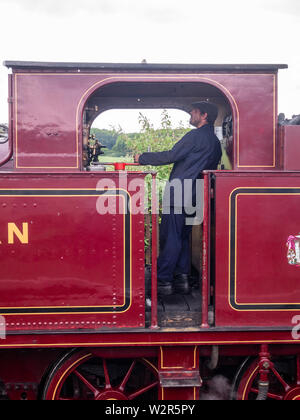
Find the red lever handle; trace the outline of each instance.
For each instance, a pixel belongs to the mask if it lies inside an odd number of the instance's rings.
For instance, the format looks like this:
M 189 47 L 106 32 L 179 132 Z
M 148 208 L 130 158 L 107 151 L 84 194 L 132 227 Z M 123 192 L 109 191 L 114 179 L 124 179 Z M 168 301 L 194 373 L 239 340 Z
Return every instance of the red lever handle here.
M 101 164 L 108 165 L 112 165 L 116 171 L 122 170 L 124 171 L 126 166 L 140 166 L 140 164 L 136 163 L 117 162 L 113 162 L 111 163 L 103 163 Z

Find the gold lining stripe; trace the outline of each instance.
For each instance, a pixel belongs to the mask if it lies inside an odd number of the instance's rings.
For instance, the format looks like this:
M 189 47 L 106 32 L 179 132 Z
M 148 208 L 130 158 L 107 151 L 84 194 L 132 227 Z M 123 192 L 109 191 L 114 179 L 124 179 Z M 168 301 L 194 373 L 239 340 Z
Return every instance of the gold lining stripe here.
M 268 195 L 275 196 L 299 196 L 300 193 L 258 193 L 240 193 L 235 196 L 235 209 L 236 207 L 235 216 L 235 277 L 234 281 L 235 287 L 235 303 L 240 306 L 255 305 L 263 305 L 267 306 L 274 305 L 300 305 L 300 303 L 296 302 L 271 302 L 267 303 L 255 302 L 239 303 L 237 299 L 237 227 L 238 223 L 237 219 L 238 211 L 238 207 L 237 198 L 240 196 L 264 196 Z M 235 188 L 230 194 L 229 199 L 229 251 L 228 292 L 228 301 L 229 305 L 233 310 L 238 312 L 242 311 L 245 312 L 269 312 L 271 309 L 242 309 L 242 310 L 235 308 L 231 305 L 230 296 L 230 281 L 231 267 L 230 263 L 231 257 L 231 245 L 230 241 L 231 231 L 231 204 L 232 194 L 236 191 L 240 189 L 251 189 L 255 190 L 260 189 L 275 189 L 283 189 L 300 188 L 298 187 L 271 187 L 267 186 L 261 187 L 247 187 L 244 186 Z M 272 309 L 272 311 L 280 312 L 297 311 L 297 309 Z
M 163 350 L 162 346 L 160 346 L 161 362 L 161 369 L 182 369 L 185 367 L 183 366 L 171 366 L 173 367 L 168 366 L 164 366 L 164 361 Z M 191 368 L 196 369 L 197 363 L 197 357 L 196 359 L 197 351 L 198 348 L 195 344 L 194 349 L 194 366 Z
M 41 196 L 29 195 L 19 195 L 3 194 L 2 197 L 28 198 L 32 197 L 45 198 L 69 198 L 76 197 L 80 198 L 93 197 L 98 199 L 100 197 L 119 197 L 123 199 L 123 207 L 125 210 L 125 199 L 121 194 L 111 195 L 107 194 L 104 196 L 100 194 L 96 196 L 94 195 L 60 195 L 46 194 Z M 52 190 L 61 191 L 82 191 L 82 190 L 102 192 L 103 191 L 115 191 L 115 189 L 108 188 L 104 190 L 95 188 L 54 188 L 0 188 L 0 191 L 13 191 L 17 189 L 19 191 L 54 191 Z M 112 306 L 117 308 L 125 305 L 126 301 L 126 272 L 125 268 L 126 258 L 126 252 L 125 217 L 125 211 L 123 217 L 123 225 L 124 229 L 123 240 L 123 268 L 124 272 L 123 287 L 124 285 L 123 301 L 123 305 L 101 305 L 103 308 Z M 132 204 L 130 199 L 130 284 L 130 300 L 128 308 L 124 311 L 118 312 L 118 314 L 127 312 L 132 307 L 132 225 Z M 63 308 L 88 308 L 95 307 L 95 305 L 83 306 L 56 306 L 50 305 L 52 306 L 8 307 L 0 307 L 0 311 L 3 309 L 32 309 Z M 4 316 L 35 315 L 42 316 L 49 315 L 55 315 L 62 314 L 67 315 L 86 314 L 88 313 L 78 312 L 70 312 L 64 313 L 57 312 L 37 313 L 22 313 L 20 312 L 16 314 L 5 313 Z M 117 190 L 125 192 L 130 197 L 129 193 L 126 189 L 116 187 Z M 107 312 L 103 312 L 94 312 L 91 314 L 108 314 Z
M 148 79 L 148 81 L 165 79 L 171 81 L 175 79 L 180 83 L 180 79 L 186 81 L 191 80 L 195 80 L 195 82 L 207 81 L 217 86 L 230 97 L 235 108 L 236 114 L 236 131 L 235 136 L 237 143 L 237 167 L 258 167 L 262 168 L 267 167 L 275 167 L 276 135 L 275 112 L 274 115 L 274 128 L 273 141 L 274 157 L 273 165 L 257 165 L 253 166 L 249 165 L 239 165 L 239 144 L 240 140 L 239 127 L 239 109 L 234 97 L 226 87 L 214 79 L 209 78 L 212 76 L 217 76 L 219 77 L 233 75 L 231 74 L 205 73 L 201 74 L 168 74 L 170 75 L 162 74 L 149 75 L 149 73 L 141 74 L 139 73 L 135 74 L 129 73 L 125 75 L 123 73 L 112 76 L 111 73 L 106 74 L 100 73 L 15 73 L 15 88 L 16 96 L 15 101 L 17 114 L 17 76 L 92 76 L 97 77 L 102 76 L 104 78 L 90 86 L 81 97 L 76 109 L 76 151 L 77 159 L 76 166 L 63 167 L 57 166 L 59 167 L 49 166 L 51 167 L 33 166 L 18 166 L 18 159 L 16 158 L 16 168 L 39 169 L 79 169 L 79 110 L 84 97 L 92 90 L 105 84 L 109 81 L 119 82 L 125 79 L 130 80 Z M 256 74 L 256 76 L 273 76 L 274 81 L 273 85 L 276 90 L 276 77 L 273 73 L 265 74 Z M 16 118 L 16 156 L 18 154 L 17 116 Z M 237 73 L 238 75 L 247 76 L 253 76 L 253 74 L 241 73 Z M 273 95 L 274 109 L 276 105 L 275 89 Z
M 73 367 L 75 365 L 81 361 L 90 357 L 91 355 L 92 357 L 92 353 L 90 353 L 80 358 L 73 363 L 63 374 L 59 379 L 57 384 L 54 390 L 52 400 L 55 400 L 56 395 L 57 391 L 58 388 L 61 382 L 66 375 Z
M 249 384 L 255 373 L 259 370 L 259 366 L 257 366 L 255 370 L 252 373 L 250 377 L 249 377 L 247 382 L 245 386 L 242 398 L 242 400 L 245 400 L 246 392 L 247 389 Z
M 67 167 L 61 166 L 56 167 L 52 166 L 47 167 L 31 166 L 18 166 L 18 159 L 16 158 L 16 168 L 22 169 L 79 169 L 79 109 L 83 100 L 84 96 L 97 86 L 100 87 L 110 81 L 118 82 L 125 79 L 136 80 L 142 79 L 155 80 L 159 80 L 163 79 L 170 80 L 174 80 L 182 79 L 186 81 L 193 79 L 195 82 L 208 81 L 224 90 L 231 99 L 236 111 L 236 131 L 235 136 L 237 144 L 237 166 L 241 168 L 272 168 L 276 167 L 276 88 L 276 75 L 272 73 L 267 73 L 255 74 L 255 76 L 273 76 L 273 118 L 274 122 L 273 131 L 273 165 L 240 165 L 240 156 L 239 145 L 240 141 L 239 124 L 239 109 L 234 97 L 226 87 L 217 81 L 206 76 L 222 77 L 223 76 L 232 76 L 232 74 L 236 74 L 240 76 L 254 76 L 254 74 L 249 73 L 210 73 L 184 74 L 180 73 L 176 74 L 159 74 L 151 75 L 148 73 L 129 73 L 124 75 L 124 73 L 116 73 L 113 77 L 111 73 L 14 73 L 15 78 L 16 106 L 16 115 L 17 113 L 17 76 L 89 76 L 104 77 L 104 79 L 95 83 L 89 88 L 85 92 L 80 99 L 76 109 L 76 166 L 71 166 Z M 17 115 L 16 118 L 16 148 L 18 150 L 17 131 Z M 16 155 L 18 155 L 18 153 L 16 149 Z
M 238 150 L 237 155 L 237 166 L 240 168 L 275 168 L 276 166 L 276 129 L 277 117 L 276 106 L 277 102 L 276 87 L 276 83 L 277 77 L 273 73 L 273 164 L 271 165 L 241 165 L 239 164 L 240 160 L 240 155 Z M 239 146 L 239 141 L 238 143 L 238 148 Z
M 268 344 L 300 344 L 300 339 L 298 340 L 291 339 L 287 340 L 266 340 L 263 336 L 261 340 L 248 340 L 222 341 L 216 340 L 200 341 L 194 340 L 191 342 L 185 341 L 181 342 L 179 341 L 165 342 L 145 341 L 123 342 L 125 341 L 117 342 L 112 342 L 104 343 L 106 342 L 87 343 L 79 342 L 57 343 L 58 342 L 47 343 L 33 344 L 27 343 L 19 344 L 21 343 L 13 344 L 15 343 L 7 344 L 0 344 L 0 348 L 3 347 L 19 348 L 22 347 L 27 348 L 31 348 L 58 347 L 56 348 L 65 347 L 71 347 L 73 346 L 78 347 L 87 346 L 98 347 L 100 348 L 106 346 L 151 346 L 174 345 L 179 345 L 186 346 L 190 345 L 194 346 L 205 345 L 223 345 L 229 344 L 233 345 L 248 344 L 259 344 L 263 343 Z M 127 330 L 123 330 L 120 329 L 119 333 L 123 333 Z

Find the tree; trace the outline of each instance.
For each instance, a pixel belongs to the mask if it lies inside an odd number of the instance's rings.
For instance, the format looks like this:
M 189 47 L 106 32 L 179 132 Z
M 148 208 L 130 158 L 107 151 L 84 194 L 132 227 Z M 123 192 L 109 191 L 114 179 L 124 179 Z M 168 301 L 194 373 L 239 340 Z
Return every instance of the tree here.
M 139 116 L 139 123 L 141 127 L 141 132 L 139 133 L 129 135 L 122 133 L 121 136 L 123 138 L 128 150 L 133 154 L 139 154 L 150 151 L 157 152 L 171 149 L 177 141 L 180 139 L 190 130 L 182 125 L 177 128 L 172 128 L 172 122 L 167 110 L 163 110 L 161 116 L 161 126 L 159 129 L 155 129 L 147 117 L 140 113 Z M 154 168 L 157 172 L 157 177 L 159 181 L 166 181 L 169 177 L 173 165 L 164 165 Z M 154 169 L 151 167 L 146 167 L 145 170 Z
M 125 134 L 120 134 L 117 138 L 116 142 L 112 149 L 112 151 L 124 156 L 129 152 L 126 141 L 124 135 Z
M 92 128 L 91 130 L 91 134 L 94 134 L 97 139 L 104 145 L 109 149 L 112 149 L 116 143 L 119 133 L 113 129 L 111 130 L 104 129 Z
M 139 123 L 141 127 L 141 132 L 134 134 L 120 134 L 124 141 L 127 147 L 127 150 L 134 154 L 139 154 L 150 151 L 155 152 L 170 150 L 174 145 L 178 141 L 190 130 L 182 125 L 177 128 L 172 128 L 172 122 L 167 110 L 164 110 L 161 115 L 161 126 L 159 129 L 155 129 L 147 117 L 140 113 L 139 116 Z M 155 167 L 155 170 L 157 174 L 157 190 L 159 202 L 159 210 L 160 216 L 162 211 L 162 197 L 166 181 L 168 180 L 173 164 L 168 165 L 163 165 Z M 148 211 L 151 212 L 151 177 L 146 177 L 146 186 L 148 194 L 146 198 L 146 205 L 148 202 Z M 143 170 L 148 171 L 153 170 L 153 166 L 144 166 Z

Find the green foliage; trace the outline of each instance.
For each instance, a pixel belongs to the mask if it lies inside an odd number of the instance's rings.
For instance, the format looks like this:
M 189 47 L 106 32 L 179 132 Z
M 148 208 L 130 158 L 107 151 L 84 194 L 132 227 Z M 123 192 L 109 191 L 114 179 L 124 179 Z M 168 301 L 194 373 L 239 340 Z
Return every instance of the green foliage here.
M 119 157 L 131 154 L 140 154 L 149 151 L 155 152 L 159 151 L 170 150 L 173 146 L 189 129 L 183 126 L 182 124 L 176 128 L 172 128 L 172 122 L 167 110 L 163 110 L 161 116 L 161 127 L 158 129 L 154 129 L 153 125 L 146 116 L 141 113 L 139 115 L 139 123 L 141 128 L 139 133 L 124 133 L 120 126 L 116 127 L 112 126 L 110 130 L 104 129 L 92 128 L 91 133 L 104 145 L 110 150 L 104 151 L 106 155 Z M 168 177 L 172 166 L 166 166 L 156 167 L 159 179 L 168 179 Z
M 141 132 L 132 134 L 120 134 L 127 148 L 126 153 L 130 152 L 133 154 L 140 154 L 148 151 L 155 152 L 163 151 L 172 149 L 175 143 L 183 137 L 189 130 L 182 125 L 178 128 L 172 128 L 172 122 L 167 110 L 163 110 L 161 116 L 161 126 L 159 129 L 155 129 L 147 117 L 140 113 L 139 116 L 139 123 L 141 127 Z M 157 172 L 157 177 L 159 181 L 166 181 L 169 177 L 173 165 L 164 165 L 155 167 L 155 171 Z M 144 167 L 145 170 L 153 170 L 153 167 Z
M 147 117 L 140 113 L 139 116 L 139 122 L 141 129 L 140 133 L 128 134 L 124 133 L 120 134 L 127 148 L 127 153 L 130 152 L 134 155 L 150 151 L 153 152 L 158 152 L 172 149 L 175 143 L 181 139 L 190 129 L 185 127 L 181 123 L 181 126 L 177 128 L 172 128 L 172 122 L 167 110 L 164 110 L 161 115 L 161 126 L 159 129 L 155 129 Z M 151 166 L 143 166 L 143 171 L 151 171 L 155 170 L 157 174 L 157 190 L 159 205 L 159 212 L 161 217 L 162 207 L 162 197 L 165 184 L 169 177 L 173 165 L 161 165 L 154 168 Z M 150 176 L 146 178 L 147 195 L 145 204 L 148 205 L 148 211 L 151 212 L 151 178 Z M 140 170 L 141 168 L 136 169 Z
M 110 130 L 104 129 L 93 128 L 92 127 L 90 135 L 94 134 L 97 139 L 104 145 L 109 149 L 112 149 L 115 145 L 117 141 L 118 135 L 119 137 L 119 132 L 115 131 L 114 129 Z
M 120 127 L 117 129 L 112 127 L 112 132 L 116 139 L 115 143 L 110 151 L 106 151 L 104 155 L 100 157 L 100 161 L 104 162 L 113 161 L 119 161 L 128 162 L 132 161 L 132 155 L 139 154 L 150 151 L 153 152 L 158 152 L 172 149 L 175 143 L 183 137 L 190 129 L 181 125 L 173 129 L 170 117 L 166 109 L 161 113 L 161 128 L 155 129 L 147 117 L 140 113 L 139 116 L 139 123 L 141 128 L 140 133 L 124 133 Z M 154 167 L 150 166 L 143 166 L 142 171 L 153 171 L 157 172 L 157 188 L 159 204 L 159 219 L 161 218 L 162 204 L 162 196 L 165 183 L 168 179 L 173 165 L 163 165 Z M 149 174 L 146 178 L 146 190 L 145 205 L 148 206 L 148 212 L 151 213 L 151 192 L 152 178 Z M 145 223 L 146 232 L 148 230 L 150 236 L 145 235 L 145 251 L 151 246 L 150 240 L 151 236 L 152 226 Z M 130 170 L 135 170 L 135 167 L 131 167 Z M 142 170 L 139 166 L 136 170 Z M 115 156 L 122 156 L 116 159 Z M 102 139 L 98 137 L 103 144 Z
M 119 154 L 119 156 L 126 155 L 129 151 L 127 144 L 124 137 L 124 134 L 119 134 L 121 135 L 118 135 L 116 142 L 112 150 L 115 153 Z

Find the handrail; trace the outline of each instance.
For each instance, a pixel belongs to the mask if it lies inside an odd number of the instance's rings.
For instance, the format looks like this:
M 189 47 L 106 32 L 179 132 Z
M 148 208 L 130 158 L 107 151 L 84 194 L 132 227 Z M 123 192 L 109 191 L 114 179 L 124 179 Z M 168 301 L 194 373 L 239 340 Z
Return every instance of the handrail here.
M 8 93 L 10 106 L 9 107 L 9 114 L 8 135 L 8 152 L 0 162 L 0 167 L 4 165 L 6 163 L 12 158 L 13 154 L 13 111 L 12 106 L 13 102 L 12 98 L 13 94 L 12 83 L 12 75 L 9 75 Z
M 2 166 L 10 160 L 13 154 L 13 146 L 11 137 L 9 137 L 8 140 L 8 151 L 6 155 L 4 157 L 0 162 L 0 166 Z M 3 143 L 2 144 L 6 144 L 7 142 Z M 1 148 L 1 145 L 0 146 Z
M 209 174 L 204 174 L 204 198 L 203 221 L 203 244 L 202 281 L 202 321 L 201 328 L 209 328 L 208 319 L 208 297 L 209 289 L 208 285 L 209 279 L 209 267 L 210 251 L 209 234 L 210 212 L 209 200 L 210 194 L 210 189 Z
M 4 158 L 0 161 L 0 167 L 2 166 L 10 160 L 13 154 L 13 143 L 11 138 L 9 135 L 8 140 L 8 147 L 9 145 L 8 151 Z M 7 142 L 3 143 L 1 144 L 6 144 Z
M 151 328 L 154 329 L 158 328 L 157 303 L 157 208 L 156 185 L 156 173 L 152 173 L 152 192 L 151 196 L 152 196 L 151 202 L 152 230 L 152 257 L 151 284 Z
M 157 310 L 158 306 L 157 301 L 157 236 L 157 208 L 156 185 L 156 172 L 151 172 L 152 180 L 151 208 L 152 239 L 151 264 L 152 262 L 151 277 L 151 329 L 155 329 L 158 328 L 158 317 Z M 102 165 L 112 165 L 116 171 L 124 171 L 126 166 L 142 166 L 138 163 L 115 162 L 109 163 L 105 163 L 101 162 Z
M 138 163 L 134 163 L 122 162 L 98 162 L 102 165 L 114 166 L 114 169 L 117 171 L 124 171 L 126 166 L 142 166 Z

